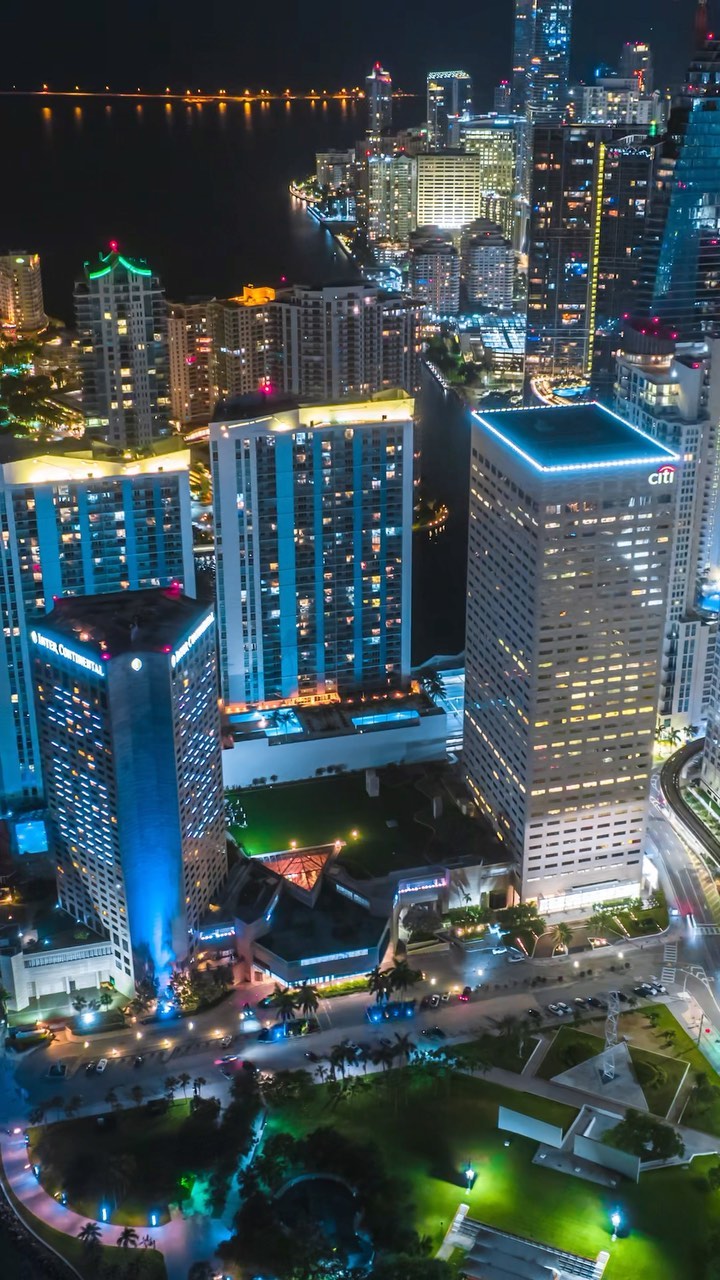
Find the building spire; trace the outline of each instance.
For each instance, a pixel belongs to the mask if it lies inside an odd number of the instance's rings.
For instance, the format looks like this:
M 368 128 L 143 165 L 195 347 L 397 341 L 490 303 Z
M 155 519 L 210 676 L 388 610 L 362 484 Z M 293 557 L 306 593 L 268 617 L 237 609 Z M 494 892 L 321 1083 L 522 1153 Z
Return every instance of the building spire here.
M 698 52 L 703 49 L 707 39 L 708 31 L 708 9 L 707 0 L 697 0 L 697 5 L 695 15 L 695 51 Z

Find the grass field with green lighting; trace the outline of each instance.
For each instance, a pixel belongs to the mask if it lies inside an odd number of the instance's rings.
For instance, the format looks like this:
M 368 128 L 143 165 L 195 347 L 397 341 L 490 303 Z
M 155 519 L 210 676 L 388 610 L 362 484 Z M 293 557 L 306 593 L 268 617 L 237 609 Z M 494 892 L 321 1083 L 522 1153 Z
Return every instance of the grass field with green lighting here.
M 492 1226 L 593 1258 L 604 1248 L 612 1254 L 604 1280 L 701 1280 L 704 1274 L 704 1252 L 709 1234 L 720 1226 L 720 1192 L 709 1193 L 702 1176 L 716 1159 L 694 1161 L 690 1170 L 672 1169 L 646 1174 L 638 1186 L 626 1183 L 613 1190 L 531 1163 L 538 1144 L 514 1135 L 506 1148 L 507 1136 L 496 1129 L 499 1104 L 522 1110 L 523 1094 L 459 1074 L 445 1081 L 430 1080 L 411 1067 L 401 1088 L 390 1091 L 386 1079 L 373 1076 L 366 1089 L 329 1110 L 327 1090 L 318 1088 L 316 1097 L 302 1110 L 288 1108 L 271 1116 L 270 1130 L 286 1129 L 298 1135 L 326 1123 L 358 1140 L 375 1142 L 414 1206 L 415 1228 L 439 1246 L 460 1203 L 470 1203 L 470 1216 Z M 628 1227 L 628 1236 L 611 1243 L 610 1214 L 618 1207 Z M 466 1190 L 464 1171 L 470 1161 L 478 1176 L 471 1191 Z M 527 1099 L 533 1114 L 542 1113 L 543 1099 Z
M 345 844 L 339 860 L 356 878 L 366 878 L 440 861 L 444 853 L 480 852 L 490 841 L 482 825 L 462 815 L 446 795 L 441 818 L 433 819 L 430 799 L 404 773 L 382 770 L 379 797 L 368 797 L 364 773 L 243 791 L 235 793 L 244 810 L 247 824 L 231 826 L 232 835 L 249 856 L 334 843 L 337 839 Z
M 657 1116 L 665 1117 L 688 1070 L 688 1064 L 684 1059 L 674 1058 L 665 1053 L 655 1052 L 629 1044 L 630 1054 L 637 1081 L 643 1091 L 650 1111 Z M 568 1026 L 560 1026 L 550 1049 L 541 1063 L 538 1074 L 542 1078 L 550 1080 L 577 1065 L 601 1054 L 606 1046 L 603 1038 Z

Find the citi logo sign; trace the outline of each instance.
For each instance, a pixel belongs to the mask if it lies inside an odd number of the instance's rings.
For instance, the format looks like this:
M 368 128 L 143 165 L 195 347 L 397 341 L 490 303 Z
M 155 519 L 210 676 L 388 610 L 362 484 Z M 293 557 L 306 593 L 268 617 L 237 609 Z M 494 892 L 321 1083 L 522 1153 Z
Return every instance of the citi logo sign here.
M 649 483 L 654 486 L 661 485 L 668 485 L 674 483 L 675 468 L 671 465 L 667 464 L 662 466 L 655 472 L 650 474 L 649 479 Z

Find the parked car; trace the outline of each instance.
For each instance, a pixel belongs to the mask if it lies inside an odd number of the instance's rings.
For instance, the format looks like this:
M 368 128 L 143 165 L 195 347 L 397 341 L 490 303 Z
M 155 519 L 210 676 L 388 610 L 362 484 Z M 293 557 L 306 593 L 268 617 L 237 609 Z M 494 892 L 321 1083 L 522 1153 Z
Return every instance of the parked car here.
M 551 1003 L 547 1005 L 547 1011 L 556 1016 L 564 1016 L 564 1011 L 561 1006 L 557 1003 Z
M 535 1008 L 528 1008 L 526 1012 L 527 1016 L 535 1020 L 541 1020 L 542 1016 L 541 1012 Z
M 97 1062 L 96 1071 L 99 1075 L 104 1072 L 108 1064 L 108 1060 L 106 1058 L 102 1058 Z
M 628 1003 L 629 998 L 624 992 L 617 990 L 609 992 L 609 994 L 614 997 L 617 998 L 620 1003 Z
M 437 993 L 430 996 L 429 1005 L 432 1008 L 436 1008 L 440 1003 L 440 997 Z
M 222 1048 L 228 1047 L 232 1043 L 233 1037 L 232 1035 L 226 1035 L 221 1039 L 220 1043 Z
M 85 1069 L 85 1074 L 88 1075 L 95 1073 L 97 1064 L 95 1060 L 91 1060 L 86 1064 Z
M 472 993 L 472 989 L 470 985 L 466 985 L 461 992 L 459 997 L 460 1001 L 465 1002 L 469 1001 Z
M 588 1006 L 588 1002 L 587 998 L 579 996 L 574 998 L 574 1004 L 579 1007 L 584 1008 Z
M 444 990 L 440 995 L 439 999 L 441 1003 L 448 1003 L 451 998 L 450 992 Z
M 133 1067 L 136 1069 L 141 1068 L 144 1063 L 144 1058 L 142 1055 L 138 1055 L 134 1058 Z
M 493 947 L 492 952 L 493 955 L 502 955 L 507 954 L 507 947 L 501 946 Z

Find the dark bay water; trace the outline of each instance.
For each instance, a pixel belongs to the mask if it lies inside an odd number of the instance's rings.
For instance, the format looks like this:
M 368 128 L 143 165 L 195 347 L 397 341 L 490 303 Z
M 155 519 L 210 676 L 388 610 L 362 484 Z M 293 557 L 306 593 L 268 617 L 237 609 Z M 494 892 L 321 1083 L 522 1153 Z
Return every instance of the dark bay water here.
M 192 295 L 230 296 L 246 283 L 310 282 L 348 277 L 353 270 L 325 232 L 288 195 L 288 182 L 313 170 L 315 150 L 351 146 L 364 130 L 363 108 L 335 103 L 207 104 L 189 107 L 181 103 L 84 100 L 0 99 L 0 131 L 8 187 L 0 208 L 0 247 L 34 249 L 41 253 L 46 303 L 51 314 L 72 320 L 72 284 L 84 261 L 114 238 L 127 253 L 145 257 L 163 280 L 168 298 L 181 300 Z

